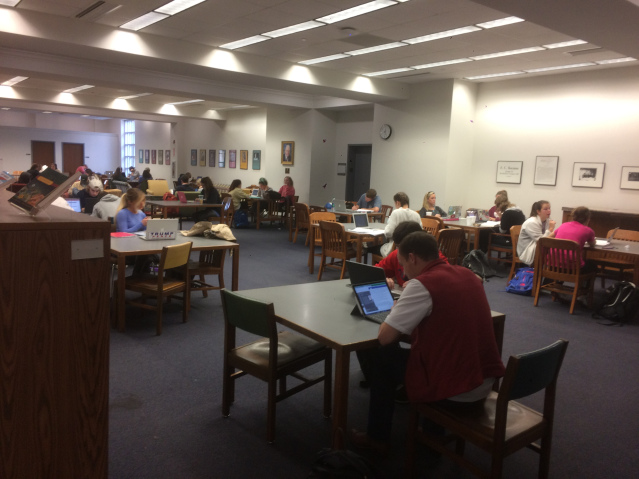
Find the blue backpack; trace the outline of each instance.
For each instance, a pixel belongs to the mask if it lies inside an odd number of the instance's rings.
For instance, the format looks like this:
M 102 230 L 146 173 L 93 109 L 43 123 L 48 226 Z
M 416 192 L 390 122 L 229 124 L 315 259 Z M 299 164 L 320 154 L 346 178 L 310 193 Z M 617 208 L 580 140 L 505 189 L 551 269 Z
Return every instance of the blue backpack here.
M 234 215 L 234 219 L 235 227 L 238 228 L 244 228 L 249 226 L 250 225 L 247 212 L 246 210 L 239 209 L 241 210 L 236 211 Z
M 534 269 L 527 267 L 525 268 L 521 268 L 517 270 L 515 275 L 509 282 L 506 288 L 506 292 L 508 292 L 523 295 L 531 295 L 533 288 Z

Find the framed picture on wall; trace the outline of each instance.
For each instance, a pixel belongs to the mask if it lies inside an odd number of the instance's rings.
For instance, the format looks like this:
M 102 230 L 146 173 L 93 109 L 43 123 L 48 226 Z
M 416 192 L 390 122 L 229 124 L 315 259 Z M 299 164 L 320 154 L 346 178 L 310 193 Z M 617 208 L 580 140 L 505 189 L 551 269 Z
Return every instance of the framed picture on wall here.
M 224 150 L 219 150 L 218 159 L 218 165 L 220 168 L 224 168 L 225 166 L 225 155 L 226 151 Z
M 150 151 L 151 150 L 147 149 L 145 151 L 145 162 L 146 164 L 150 163 Z
M 284 165 L 294 165 L 294 151 L 295 141 L 281 141 L 282 148 L 281 153 L 281 163 Z
M 170 164 L 171 151 L 169 150 L 165 150 L 165 163 L 166 165 L 170 165 L 171 163 Z
M 191 166 L 197 166 L 197 149 L 192 149 L 191 152 Z
M 215 167 L 216 157 L 216 150 L 212 149 L 210 149 L 209 152 L 209 162 L 208 166 L 211 167 Z
M 151 164 L 156 164 L 157 162 L 156 150 L 151 150 Z
M 240 167 L 244 169 L 248 169 L 248 150 L 240 150 Z M 243 168 L 242 165 L 245 165 Z
M 500 183 L 521 184 L 521 178 L 523 165 L 523 161 L 497 161 L 497 169 L 496 182 Z
M 558 164 L 559 156 L 537 156 L 536 158 L 534 182 L 535 185 L 546 185 L 555 186 L 556 184 Z
M 139 163 L 144 163 L 144 153 L 142 149 L 140 149 L 139 152 Z
M 575 162 L 573 166 L 573 171 L 572 186 L 578 187 L 601 188 L 603 187 L 603 183 L 605 163 L 581 163 Z
M 229 150 L 229 168 L 236 168 L 236 158 L 237 150 Z
M 171 166 L 172 175 L 172 179 L 176 179 L 176 164 L 174 161 Z
M 620 189 L 632 189 L 639 190 L 639 166 L 635 167 L 631 166 L 622 166 L 621 182 Z
M 158 164 L 161 165 L 165 164 L 164 163 L 164 150 L 158 150 L 157 153 Z
M 200 154 L 199 159 L 200 157 L 199 166 L 206 166 L 206 161 L 207 157 L 206 156 L 207 154 L 206 149 L 200 149 Z
M 252 169 L 255 170 L 259 170 L 261 167 L 261 150 L 253 150 L 252 161 Z M 247 166 L 243 169 L 248 169 L 248 164 Z

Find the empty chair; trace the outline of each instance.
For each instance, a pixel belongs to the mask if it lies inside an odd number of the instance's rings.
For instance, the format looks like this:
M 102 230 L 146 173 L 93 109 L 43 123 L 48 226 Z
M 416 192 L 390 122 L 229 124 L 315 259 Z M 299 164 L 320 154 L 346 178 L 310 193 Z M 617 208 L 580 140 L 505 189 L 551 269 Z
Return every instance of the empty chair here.
M 301 203 L 295 203 L 294 207 L 295 213 L 295 231 L 293 241 L 295 243 L 297 239 L 298 233 L 301 231 L 306 231 L 306 245 L 308 245 L 310 238 L 310 234 L 308 233 L 310 226 L 310 213 L 308 205 Z
M 214 223 L 226 224 L 227 226 L 231 227 L 233 219 L 234 209 L 231 196 L 227 196 L 222 199 L 221 213 L 219 217 L 210 217 L 209 220 Z
M 436 236 L 438 231 L 443 228 L 443 221 L 437 217 L 430 216 L 428 217 L 421 218 L 422 225 L 423 229 L 432 235 Z
M 503 262 L 510 263 L 511 261 L 512 246 L 510 233 L 502 233 L 492 232 L 489 234 L 487 250 L 486 254 L 489 260 L 494 260 L 499 263 Z M 496 256 L 491 255 L 493 252 L 497 252 Z
M 459 259 L 462 247 L 465 237 L 464 231 L 460 228 L 448 228 L 439 230 L 436 237 L 438 241 L 439 249 L 444 255 L 448 259 L 449 263 L 455 265 L 459 264 Z
M 272 444 L 275 434 L 276 403 L 324 380 L 323 412 L 325 417 L 329 417 L 331 413 L 332 363 L 332 350 L 305 336 L 288 331 L 277 332 L 273 303 L 265 303 L 243 297 L 239 294 L 223 289 L 221 293 L 225 321 L 222 414 L 227 418 L 230 413 L 230 407 L 235 398 L 234 391 L 235 381 L 244 375 L 248 374 L 268 383 L 267 404 L 267 441 Z M 313 379 L 309 379 L 300 374 L 299 371 L 319 362 L 324 362 L 324 375 Z M 238 328 L 263 338 L 241 346 L 236 346 L 236 332 Z M 287 375 L 299 379 L 301 383 L 287 390 Z M 279 380 L 279 393 L 276 391 Z
M 313 255 L 317 256 L 321 256 L 321 253 L 316 255 L 314 252 L 316 247 L 321 247 L 322 243 L 319 228 L 319 221 L 327 221 L 336 222 L 336 217 L 334 213 L 323 211 L 318 212 L 312 212 L 309 216 L 309 222 L 310 226 L 307 241 L 309 244 L 309 256 L 308 265 L 310 274 L 314 274 L 314 269 L 311 264 L 314 263 L 314 259 Z
M 206 250 L 200 252 L 199 261 L 188 261 L 188 271 L 190 278 L 190 291 L 202 291 L 203 296 L 207 298 L 209 290 L 216 290 L 224 288 L 224 266 L 226 250 Z M 211 285 L 204 280 L 206 275 L 215 275 L 218 279 L 218 286 Z M 199 280 L 194 279 L 199 275 Z
M 320 281 L 325 267 L 330 267 L 340 269 L 340 279 L 343 279 L 346 267 L 346 261 L 356 256 L 356 251 L 348 240 L 343 224 L 335 222 L 323 221 L 319 223 L 322 245 L 322 250 L 318 278 Z M 333 264 L 336 259 L 342 262 L 338 265 Z M 327 258 L 331 258 L 331 263 L 327 263 Z
M 406 456 L 406 469 L 411 477 L 415 477 L 415 443 L 418 439 L 429 447 L 450 458 L 479 477 L 501 478 L 504 458 L 526 446 L 540 455 L 538 478 L 548 478 L 549 472 L 557 379 L 568 344 L 566 340 L 559 340 L 544 348 L 528 353 L 510 357 L 499 393 L 491 392 L 481 407 L 471 411 L 452 407 L 444 401 L 435 403 L 412 403 L 411 407 Z M 489 473 L 479 466 L 464 457 L 465 440 L 491 454 L 491 469 Z M 515 401 L 545 389 L 543 411 L 539 412 Z M 418 430 L 420 415 L 448 430 L 446 436 Z M 455 450 L 450 449 L 447 444 L 454 441 L 456 445 Z

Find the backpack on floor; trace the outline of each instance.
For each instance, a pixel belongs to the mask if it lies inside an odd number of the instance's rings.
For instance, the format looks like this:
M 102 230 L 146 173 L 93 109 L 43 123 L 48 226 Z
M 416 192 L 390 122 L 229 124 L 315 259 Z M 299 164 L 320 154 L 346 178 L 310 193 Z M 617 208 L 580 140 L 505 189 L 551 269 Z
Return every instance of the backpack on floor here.
M 462 260 L 462 266 L 463 266 L 469 269 L 483 280 L 489 277 L 495 276 L 496 274 L 495 270 L 489 264 L 487 256 L 483 251 L 477 249 L 469 252 Z
M 239 209 L 241 210 L 236 211 L 234 215 L 234 223 L 236 228 L 244 228 L 249 226 L 250 225 L 247 211 L 245 210 Z
M 509 282 L 506 288 L 506 292 L 523 295 L 531 295 L 533 289 L 534 269 L 532 268 L 519 268 L 516 272 L 512 279 Z
M 374 479 L 381 476 L 372 463 L 362 456 L 350 450 L 333 450 L 329 448 L 325 448 L 320 451 L 312 467 L 311 472 L 308 477 L 310 479 L 328 478 L 369 479 Z
M 622 281 L 614 284 L 606 289 L 606 297 L 602 306 L 592 316 L 596 318 L 603 318 L 605 321 L 597 321 L 601 324 L 608 325 L 621 325 L 628 320 L 633 318 L 639 309 L 639 292 L 633 283 Z

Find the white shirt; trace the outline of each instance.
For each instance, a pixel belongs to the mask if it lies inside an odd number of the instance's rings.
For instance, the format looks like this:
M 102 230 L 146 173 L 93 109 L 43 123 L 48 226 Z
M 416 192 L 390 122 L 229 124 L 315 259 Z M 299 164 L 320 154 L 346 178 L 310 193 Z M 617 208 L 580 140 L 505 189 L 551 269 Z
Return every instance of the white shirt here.
M 414 221 L 421 226 L 421 219 L 418 213 L 410 208 L 403 208 L 395 209 L 391 214 L 385 228 L 385 235 L 389 242 L 381 246 L 380 251 L 383 257 L 385 257 L 391 252 L 392 246 L 392 236 L 396 227 L 401 223 L 407 221 Z

